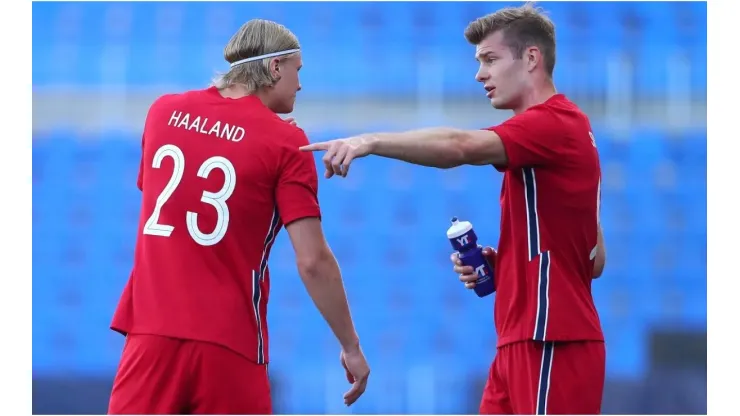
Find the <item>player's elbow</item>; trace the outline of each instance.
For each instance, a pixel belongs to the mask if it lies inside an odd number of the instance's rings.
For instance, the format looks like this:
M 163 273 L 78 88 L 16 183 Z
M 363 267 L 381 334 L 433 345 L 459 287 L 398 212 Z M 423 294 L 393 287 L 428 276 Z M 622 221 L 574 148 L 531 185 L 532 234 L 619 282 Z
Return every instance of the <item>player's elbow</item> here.
M 451 129 L 447 132 L 450 138 L 448 147 L 445 152 L 447 156 L 445 159 L 441 160 L 437 167 L 443 169 L 451 169 L 466 164 L 470 154 L 474 151 L 468 132 L 457 129 Z
M 295 252 L 298 271 L 302 279 L 311 279 L 320 278 L 324 276 L 332 263 L 336 263 L 334 256 L 324 238 L 320 219 L 316 217 L 307 217 L 292 222 L 286 226 L 286 228 L 291 239 Z
M 302 279 L 311 279 L 309 280 L 319 279 L 327 276 L 326 270 L 331 263 L 335 261 L 334 256 L 328 246 L 325 246 L 301 255 L 296 258 L 298 271 Z

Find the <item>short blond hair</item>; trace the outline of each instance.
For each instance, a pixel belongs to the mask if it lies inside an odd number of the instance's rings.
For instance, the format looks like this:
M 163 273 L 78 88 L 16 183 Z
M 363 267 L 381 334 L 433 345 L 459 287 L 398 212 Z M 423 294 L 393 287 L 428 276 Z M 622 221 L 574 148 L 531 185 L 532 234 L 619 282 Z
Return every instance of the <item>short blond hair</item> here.
M 298 39 L 291 31 L 284 26 L 272 21 L 260 19 L 253 19 L 244 24 L 231 38 L 224 49 L 224 58 L 229 64 L 243 59 L 271 53 L 300 48 Z M 228 72 L 221 74 L 212 83 L 219 88 L 225 88 L 234 84 L 243 84 L 250 93 L 265 87 L 273 86 L 278 80 L 272 76 L 269 65 L 271 58 L 244 63 L 232 67 Z
M 503 31 L 504 41 L 508 44 L 515 59 L 521 59 L 526 47 L 537 46 L 543 55 L 546 72 L 552 77 L 556 58 L 555 27 L 552 21 L 546 16 L 541 8 L 536 8 L 533 3 L 527 3 L 522 6 L 504 8 L 493 13 L 477 19 L 469 24 L 465 30 L 464 35 L 471 44 L 478 45 L 488 36 L 499 31 Z

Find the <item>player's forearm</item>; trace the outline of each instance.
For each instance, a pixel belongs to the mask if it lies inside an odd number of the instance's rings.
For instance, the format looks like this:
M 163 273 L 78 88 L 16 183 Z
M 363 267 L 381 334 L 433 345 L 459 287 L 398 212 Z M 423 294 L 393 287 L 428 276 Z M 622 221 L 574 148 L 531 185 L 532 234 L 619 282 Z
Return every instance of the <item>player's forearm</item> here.
M 457 129 L 440 127 L 424 129 L 395 133 L 375 133 L 369 135 L 371 153 L 380 156 L 400 160 L 419 165 L 441 168 L 449 168 L 459 166 L 465 163 L 465 153 L 463 145 L 466 137 L 466 131 Z
M 299 272 L 306 288 L 313 301 L 339 341 L 344 350 L 352 350 L 359 347 L 359 340 L 352 319 L 339 267 L 333 255 L 329 251 L 323 258 L 299 263 Z

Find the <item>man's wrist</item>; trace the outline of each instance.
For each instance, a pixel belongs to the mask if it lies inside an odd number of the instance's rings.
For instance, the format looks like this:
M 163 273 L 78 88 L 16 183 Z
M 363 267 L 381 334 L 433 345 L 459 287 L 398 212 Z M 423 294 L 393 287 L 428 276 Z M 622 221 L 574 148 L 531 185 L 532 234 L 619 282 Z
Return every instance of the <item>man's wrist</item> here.
M 362 136 L 363 141 L 365 145 L 366 145 L 368 150 L 368 154 L 374 154 L 377 148 L 379 139 L 377 134 L 375 134 L 369 133 Z
M 361 349 L 360 348 L 359 338 L 355 335 L 349 342 L 346 342 L 342 344 L 342 350 L 346 353 L 352 353 L 357 352 Z

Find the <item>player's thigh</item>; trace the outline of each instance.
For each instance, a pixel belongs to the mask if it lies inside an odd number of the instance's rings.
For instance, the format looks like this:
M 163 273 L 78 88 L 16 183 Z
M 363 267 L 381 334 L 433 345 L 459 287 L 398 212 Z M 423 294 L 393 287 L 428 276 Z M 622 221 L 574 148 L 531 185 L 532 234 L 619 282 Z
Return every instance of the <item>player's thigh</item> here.
M 546 414 L 600 414 L 605 378 L 605 346 L 603 342 L 565 342 L 555 344 L 552 359 L 552 368 L 549 375 L 549 384 L 546 397 Z
M 192 391 L 192 414 L 272 414 L 272 406 L 269 380 L 266 365 L 259 365 L 224 347 L 209 343 L 192 341 L 196 344 L 193 353 L 194 369 Z
M 542 342 L 523 341 L 506 345 L 499 348 L 496 359 L 499 360 L 499 376 L 502 384 L 505 388 L 512 414 L 536 414 L 537 390 L 538 380 L 541 366 L 542 348 Z
M 498 352 L 489 370 L 489 375 L 484 388 L 479 410 L 480 415 L 494 415 L 513 414 L 513 412 L 505 384 L 500 375 L 499 370 L 499 363 L 506 357 L 500 357 Z
M 514 414 L 599 414 L 603 389 L 605 365 L 603 343 L 595 342 L 544 342 L 528 341 L 512 345 L 512 358 L 508 363 L 510 367 L 506 375 Z
M 181 357 L 183 340 L 149 335 L 129 335 L 126 339 L 120 363 L 114 381 L 109 403 L 108 414 L 180 414 L 186 409 L 187 361 Z

